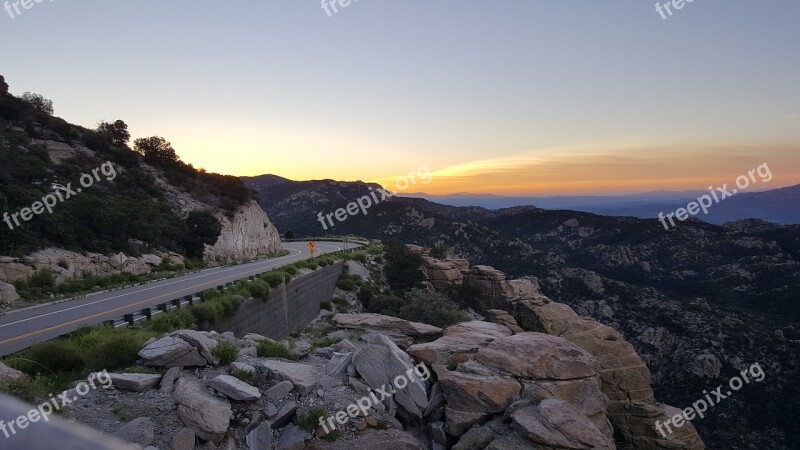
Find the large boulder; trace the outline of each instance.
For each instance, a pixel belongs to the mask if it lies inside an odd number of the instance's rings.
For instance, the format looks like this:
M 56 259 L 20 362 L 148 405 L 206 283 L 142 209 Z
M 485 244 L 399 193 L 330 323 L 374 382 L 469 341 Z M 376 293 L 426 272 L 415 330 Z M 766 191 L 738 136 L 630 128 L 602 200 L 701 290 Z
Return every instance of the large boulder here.
M 508 407 L 521 391 L 521 384 L 513 378 L 505 376 L 495 376 L 477 375 L 456 371 L 440 370 L 436 371 L 446 400 L 446 425 L 448 433 L 454 436 L 460 436 L 473 425 L 480 422 L 494 414 L 501 413 Z
M 208 362 L 198 351 L 195 347 L 188 342 L 176 336 L 168 336 L 157 340 L 145 346 L 139 353 L 145 365 L 153 367 L 199 367 L 206 366 Z
M 432 342 L 413 345 L 407 349 L 408 353 L 417 359 L 432 365 L 446 365 L 451 362 L 458 362 L 466 360 L 467 356 L 473 354 L 490 343 L 500 338 L 504 338 L 512 335 L 511 330 L 502 325 L 479 321 L 471 321 L 458 324 L 447 328 L 443 333 L 443 337 Z
M 511 414 L 512 421 L 516 430 L 531 441 L 547 448 L 572 449 L 616 449 L 613 439 L 596 428 L 592 422 L 572 406 L 562 400 L 548 399 L 541 402 L 537 405 L 519 409 Z
M 505 338 L 496 340 L 479 350 L 476 360 L 484 365 L 495 368 L 507 374 L 526 378 L 566 380 L 589 377 L 597 374 L 597 364 L 592 355 L 564 339 L 539 333 L 521 333 Z
M 391 338 L 399 345 L 405 348 L 416 342 L 426 342 L 437 338 L 442 335 L 443 329 L 431 325 L 409 321 L 390 316 L 378 314 L 336 314 L 333 318 L 333 322 L 338 328 L 351 329 L 355 329 L 383 334 Z
M 388 338 L 380 334 L 373 334 L 365 337 L 367 344 L 354 353 L 353 362 L 357 371 L 372 389 L 395 389 L 394 400 L 409 413 L 421 419 L 428 405 L 427 387 L 425 383 L 415 376 L 415 367 L 411 358 Z M 403 389 L 398 386 L 395 380 L 402 377 L 409 382 Z
M 175 384 L 174 397 L 177 404 L 178 416 L 187 427 L 192 428 L 201 439 L 217 442 L 221 441 L 227 432 L 229 427 L 232 414 L 231 406 L 228 401 L 212 395 L 204 389 L 198 380 L 187 378 L 179 378 Z

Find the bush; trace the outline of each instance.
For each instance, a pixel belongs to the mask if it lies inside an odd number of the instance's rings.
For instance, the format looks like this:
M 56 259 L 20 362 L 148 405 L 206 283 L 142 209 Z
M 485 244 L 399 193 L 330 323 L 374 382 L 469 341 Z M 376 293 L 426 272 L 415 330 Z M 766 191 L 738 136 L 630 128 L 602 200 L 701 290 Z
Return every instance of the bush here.
M 296 276 L 299 272 L 298 268 L 294 265 L 290 265 L 282 268 L 285 272 L 289 274 L 289 275 Z
M 345 298 L 339 297 L 335 297 L 332 301 L 333 304 L 337 307 L 337 311 L 342 313 L 346 313 L 350 310 L 350 306 L 348 302 Z
M 337 285 L 338 288 L 347 291 L 355 291 L 356 289 L 356 284 L 354 280 L 348 277 L 343 277 L 338 280 Z
M 265 358 L 274 357 L 279 358 L 292 359 L 292 354 L 286 346 L 279 342 L 268 340 L 258 342 L 257 349 L 257 353 L 259 357 L 267 357 Z
M 320 419 L 325 419 L 328 415 L 325 406 L 317 406 L 297 413 L 295 421 L 298 426 L 310 431 L 316 429 L 319 425 Z
M 26 360 L 16 365 L 17 368 L 29 375 L 36 375 L 40 374 L 49 375 L 52 373 L 67 372 L 75 372 L 82 371 L 86 364 L 86 360 L 75 344 L 64 339 L 36 344 L 27 351 L 24 356 Z
M 245 298 L 239 295 L 226 295 L 217 301 L 222 305 L 223 310 L 221 315 L 225 317 L 230 317 L 234 315 L 238 310 L 242 302 L 244 302 Z
M 405 303 L 400 310 L 399 317 L 407 320 L 425 323 L 443 328 L 462 322 L 470 320 L 466 313 L 458 309 L 457 305 L 442 294 L 429 292 L 421 289 L 415 289 L 406 293 Z
M 193 329 L 196 325 L 195 317 L 186 309 L 183 310 L 165 313 L 160 314 L 144 325 L 144 329 L 163 334 L 173 331 L 183 329 Z
M 283 284 L 284 277 L 287 277 L 287 283 L 291 277 L 291 276 L 285 272 L 279 271 L 274 271 L 263 274 L 260 278 L 270 286 L 270 287 L 275 288 Z
M 214 323 L 218 320 L 219 314 L 217 308 L 210 302 L 206 302 L 193 306 L 191 309 L 191 313 L 199 324 L 206 323 Z
M 387 262 L 384 268 L 388 284 L 394 290 L 403 290 L 414 286 L 424 280 L 419 269 L 422 264 L 422 257 L 409 251 L 407 247 L 399 240 L 394 239 L 387 242 L 385 257 Z
M 268 299 L 270 290 L 271 289 L 270 285 L 261 279 L 258 279 L 251 282 L 249 286 L 250 295 L 255 298 L 264 300 Z
M 201 298 L 205 301 L 213 300 L 222 296 L 223 292 L 218 289 L 214 288 L 216 289 L 209 289 L 205 291 L 201 294 Z
M 109 337 L 103 342 L 91 353 L 90 358 L 89 370 L 99 371 L 104 369 L 111 370 L 116 370 L 125 368 L 134 364 L 139 358 L 138 353 L 145 343 L 137 339 L 132 339 L 128 336 L 120 334 Z
M 332 337 L 324 337 L 319 339 L 318 339 L 313 342 L 313 348 L 322 348 L 329 347 L 342 341 L 342 338 Z
M 246 370 L 239 369 L 234 371 L 233 370 L 232 375 L 242 381 L 248 382 L 248 383 L 252 381 L 254 377 L 254 373 L 250 371 Z
M 331 302 L 325 301 L 323 302 L 321 302 L 320 306 L 322 310 L 332 311 L 332 309 Z
M 219 359 L 221 365 L 228 365 L 235 361 L 239 354 L 239 350 L 231 343 L 226 341 L 222 341 L 212 350 L 212 354 Z

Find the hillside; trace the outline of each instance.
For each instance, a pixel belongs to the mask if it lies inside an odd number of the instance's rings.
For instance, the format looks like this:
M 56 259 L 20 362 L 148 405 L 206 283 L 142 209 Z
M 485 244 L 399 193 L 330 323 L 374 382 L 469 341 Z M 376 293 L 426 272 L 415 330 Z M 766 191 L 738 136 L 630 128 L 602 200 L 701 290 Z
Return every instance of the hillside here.
M 127 127 L 122 121 L 101 124 L 96 131 L 73 125 L 53 115 L 52 104 L 41 96 L 27 93 L 19 98 L 9 94 L 4 81 L 0 80 L 0 206 L 3 222 L 0 226 L 0 283 L 23 282 L 41 274 L 57 283 L 87 275 L 104 276 L 125 272 L 137 274 L 146 273 L 161 265 L 207 264 L 214 265 L 230 260 L 248 259 L 280 249 L 277 232 L 256 202 L 257 197 L 236 177 L 207 173 L 182 162 L 168 141 L 157 137 L 136 140 L 130 148 Z M 4 284 L 4 301 L 14 301 L 14 293 Z
M 690 405 L 704 389 L 713 389 L 746 362 L 759 361 L 768 373 L 764 384 L 717 407 L 714 418 L 695 423 L 708 448 L 738 448 L 731 444 L 746 441 L 777 448 L 799 438 L 790 418 L 799 416 L 800 393 L 795 382 L 799 374 L 800 307 L 795 293 L 800 289 L 800 227 L 771 225 L 758 222 L 741 222 L 725 228 L 692 220 L 666 233 L 656 220 L 610 217 L 572 211 L 548 211 L 526 206 L 495 211 L 438 205 L 422 199 L 397 198 L 372 207 L 367 216 L 357 215 L 337 225 L 333 232 L 382 239 L 397 238 L 404 242 L 443 247 L 477 264 L 488 264 L 515 277 L 536 277 L 546 295 L 621 331 L 650 367 L 657 396 L 670 405 Z M 320 234 L 321 226 L 313 223 L 314 213 L 297 204 L 284 211 L 281 227 L 293 228 L 296 234 Z M 340 207 L 357 197 L 347 197 L 360 186 L 347 186 L 347 193 L 328 194 L 332 182 L 303 182 L 303 196 L 328 198 L 329 204 Z M 267 189 L 261 196 L 280 203 L 280 195 Z M 317 183 L 326 183 L 322 189 L 314 190 Z M 270 215 L 271 205 L 262 204 Z

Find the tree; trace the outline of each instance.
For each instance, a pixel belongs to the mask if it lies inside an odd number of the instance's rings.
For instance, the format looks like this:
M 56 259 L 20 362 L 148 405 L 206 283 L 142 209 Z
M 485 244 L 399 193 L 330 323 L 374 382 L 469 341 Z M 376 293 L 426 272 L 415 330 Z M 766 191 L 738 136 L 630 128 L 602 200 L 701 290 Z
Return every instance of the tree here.
M 0 96 L 3 96 L 7 94 L 9 86 L 8 85 L 5 81 L 3 76 L 1 74 L 0 77 Z
M 423 281 L 422 271 L 420 271 L 423 261 L 421 256 L 410 251 L 405 244 L 396 239 L 391 239 L 385 243 L 385 255 L 386 259 L 385 272 L 388 283 L 392 289 L 397 291 L 406 289 L 414 286 Z
M 284 235 L 285 239 L 294 239 L 295 237 L 295 233 L 291 230 L 287 230 Z
M 212 245 L 216 242 L 222 230 L 222 226 L 218 219 L 211 213 L 207 211 L 198 210 L 190 212 L 186 220 L 186 231 L 183 242 L 188 257 L 193 258 L 202 259 L 205 248 L 205 244 Z
M 43 97 L 42 95 L 29 92 L 24 92 L 20 99 L 29 104 L 35 109 L 39 111 L 47 114 L 52 115 L 54 111 L 52 101 Z
M 134 142 L 134 150 L 143 155 L 146 162 L 155 164 L 168 166 L 173 165 L 179 161 L 179 158 L 169 142 L 162 137 L 156 136 L 137 139 Z
M 127 144 L 130 139 L 130 135 L 127 124 L 122 120 L 118 120 L 112 123 L 101 122 L 97 129 L 98 133 L 100 134 L 110 141 L 112 145 L 120 147 L 127 145 Z

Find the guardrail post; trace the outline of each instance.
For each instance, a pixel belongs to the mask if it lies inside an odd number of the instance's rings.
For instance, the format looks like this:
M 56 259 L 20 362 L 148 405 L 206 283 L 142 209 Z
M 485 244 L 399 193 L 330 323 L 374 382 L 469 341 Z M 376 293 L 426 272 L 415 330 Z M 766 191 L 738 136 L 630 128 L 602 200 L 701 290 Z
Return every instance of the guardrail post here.
M 194 295 L 189 295 L 185 297 L 185 300 L 187 300 L 190 306 L 194 305 Z
M 150 308 L 144 308 L 142 311 L 142 313 L 146 318 L 149 322 L 151 320 L 152 314 L 152 309 Z
M 124 320 L 131 326 L 135 325 L 134 324 L 134 315 L 132 314 L 125 314 L 124 316 Z

